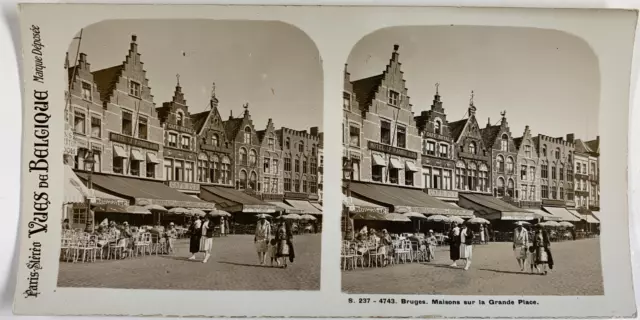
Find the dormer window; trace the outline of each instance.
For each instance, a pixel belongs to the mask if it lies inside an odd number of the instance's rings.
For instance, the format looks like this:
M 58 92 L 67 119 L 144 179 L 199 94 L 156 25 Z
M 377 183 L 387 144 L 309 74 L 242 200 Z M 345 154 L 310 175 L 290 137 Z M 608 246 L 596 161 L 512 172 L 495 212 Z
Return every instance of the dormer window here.
M 183 113 L 180 111 L 177 112 L 176 123 L 177 125 L 182 127 L 183 126 L 183 122 L 184 118 Z
M 217 134 L 213 134 L 212 137 L 212 145 L 216 147 L 220 146 L 219 145 L 219 138 Z
M 508 136 L 505 134 L 503 134 L 501 140 L 501 151 L 508 151 Z
M 398 106 L 399 100 L 400 102 L 400 97 L 399 93 L 393 90 L 389 90 L 388 100 L 388 104 L 392 106 Z
M 82 82 L 82 99 L 90 101 L 92 100 L 92 86 L 90 83 L 83 81 Z
M 244 130 L 244 143 L 247 144 L 251 144 L 251 131 L 250 127 L 246 126 Z
M 351 94 L 347 92 L 343 92 L 343 108 L 346 110 L 351 110 Z
M 440 136 L 441 132 L 441 122 L 438 120 L 436 120 L 434 126 L 434 133 L 439 134 Z
M 474 154 L 475 156 L 476 152 L 476 147 L 475 142 L 471 142 L 469 145 L 469 153 Z
M 141 84 L 135 81 L 131 80 L 129 82 L 129 94 L 135 97 L 137 97 L 139 98 L 141 94 Z

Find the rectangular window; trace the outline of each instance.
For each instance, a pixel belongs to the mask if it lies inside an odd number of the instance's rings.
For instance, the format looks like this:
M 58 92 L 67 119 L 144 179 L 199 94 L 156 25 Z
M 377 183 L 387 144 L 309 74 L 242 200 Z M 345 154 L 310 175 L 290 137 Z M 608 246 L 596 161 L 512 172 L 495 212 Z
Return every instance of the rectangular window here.
M 414 172 L 410 171 L 405 171 L 405 185 L 412 186 L 414 185 L 413 176 L 414 178 Z
M 564 189 L 565 188 L 561 187 L 559 189 L 559 199 L 562 199 L 560 200 L 564 199 Z
M 535 186 L 530 186 L 530 189 L 529 200 L 534 201 L 536 200 L 535 191 Z
M 428 141 L 426 145 L 426 151 L 427 155 L 435 156 L 436 143 L 431 141 Z
M 303 160 L 302 165 L 302 169 L 304 174 L 306 174 L 308 170 L 307 168 L 308 168 L 307 164 L 308 164 L 306 160 Z
M 136 176 L 140 176 L 140 161 L 135 160 L 131 159 L 130 162 L 130 174 Z
M 294 192 L 300 192 L 301 187 L 301 183 L 299 179 L 295 179 L 294 182 L 295 186 L 294 187 Z
M 521 170 L 520 174 L 521 176 L 521 180 L 527 180 L 527 166 L 525 165 L 521 165 Z
M 178 135 L 174 133 L 169 133 L 169 146 L 172 147 L 177 147 L 177 145 Z
M 130 136 L 133 136 L 133 118 L 132 113 L 123 110 L 122 115 L 122 134 Z
M 264 158 L 263 161 L 263 172 L 267 174 L 271 174 L 270 165 L 271 162 L 269 158 Z
M 284 161 L 284 171 L 289 172 L 291 172 L 291 159 L 289 158 L 285 158 Z
M 82 81 L 82 99 L 91 101 L 92 99 L 92 86 L 90 83 Z
M 86 214 L 87 210 L 84 208 L 73 208 L 72 215 L 72 224 L 86 224 Z
M 439 157 L 446 158 L 448 158 L 448 145 L 442 144 L 440 144 L 439 151 Z
M 553 186 L 552 185 L 551 191 L 551 195 L 552 199 L 557 199 L 557 187 Z
M 165 176 L 165 180 L 169 180 L 167 181 L 173 180 L 173 161 L 170 159 L 165 159 L 164 162 Z
M 389 167 L 389 177 L 390 183 L 397 184 L 399 183 L 399 169 L 394 169 L 396 168 Z
M 433 182 L 432 187 L 435 189 L 441 189 L 442 187 L 442 182 L 441 169 L 434 168 L 432 172 L 433 174 Z
M 541 166 L 541 178 L 546 178 L 544 179 L 548 178 L 548 165 L 544 164 L 542 165 Z
M 96 117 L 91 117 L 91 136 L 95 138 L 101 138 L 101 119 Z
M 155 178 L 155 163 L 151 162 L 146 162 L 146 177 L 149 178 Z
M 442 189 L 449 190 L 453 189 L 452 188 L 452 172 L 449 170 L 443 170 L 443 184 Z
M 557 167 L 553 166 L 552 165 L 551 170 L 552 179 L 557 179 L 557 175 L 556 168 Z
M 360 128 L 359 128 L 355 126 L 350 126 L 349 129 L 349 145 L 355 147 L 359 147 L 360 145 Z
M 278 192 L 278 178 L 273 178 L 272 180 L 271 193 L 277 194 Z
M 529 158 L 533 157 L 531 155 L 531 146 L 527 145 L 525 146 L 524 147 L 525 153 L 525 157 Z
M 564 168 L 559 168 L 559 178 L 560 180 L 564 180 Z
M 529 167 L 529 177 L 530 181 L 534 181 L 535 180 L 535 176 L 536 168 L 534 167 Z
M 527 185 L 521 185 L 521 200 L 525 201 L 526 200 L 527 200 L 528 193 L 527 190 Z
M 303 192 L 304 193 L 308 193 L 308 182 L 305 180 L 303 180 L 303 185 L 302 183 L 303 189 L 302 193 Z
M 291 179 L 289 178 L 284 178 L 284 191 L 286 192 L 291 191 L 291 187 L 292 187 L 291 183 Z
M 264 177 L 263 182 L 263 188 L 265 193 L 269 193 L 269 187 L 271 186 L 271 182 L 269 177 Z
M 544 199 L 548 199 L 549 197 L 548 190 L 548 186 L 546 185 L 542 185 L 541 188 L 541 198 Z
M 146 140 L 148 136 L 148 121 L 146 117 L 138 117 L 138 138 Z
M 273 159 L 272 162 L 272 166 L 271 170 L 273 174 L 278 174 L 279 172 L 279 161 L 277 159 Z
M 184 181 L 184 175 L 183 166 L 183 162 L 181 161 L 175 161 L 174 166 L 174 179 L 177 181 Z
M 190 150 L 190 146 L 191 138 L 188 136 L 182 136 L 181 139 L 182 141 L 181 146 L 182 144 L 182 149 Z
M 382 182 L 383 171 L 383 167 L 372 164 L 372 180 L 378 182 Z
M 382 120 L 381 121 L 381 143 L 389 145 L 391 144 L 391 126 L 390 122 Z
M 507 161 L 507 173 L 510 174 L 514 174 L 514 163 L 512 161 Z M 507 159 L 509 160 L 511 158 Z
M 139 83 L 132 80 L 130 80 L 129 83 L 129 94 L 131 95 L 139 98 L 141 93 L 141 87 Z
M 400 96 L 399 93 L 393 90 L 389 90 L 388 93 L 388 104 L 392 106 L 398 106 L 399 100 L 400 100 Z
M 352 180 L 359 181 L 360 179 L 360 160 L 356 159 L 352 159 L 352 170 L 353 168 L 352 176 Z
M 316 175 L 317 173 L 317 163 L 315 158 L 312 158 L 310 164 L 310 172 L 312 175 Z
M 86 134 L 86 123 L 85 112 L 75 111 L 74 114 L 74 132 L 82 134 Z
M 347 92 L 343 92 L 343 109 L 348 110 L 352 109 L 351 108 L 351 94 L 350 94 Z
M 124 167 L 124 158 L 118 157 L 114 155 L 112 164 L 113 168 L 113 172 L 116 173 L 123 174 L 124 170 L 123 165 Z
M 431 168 L 423 168 L 424 187 L 428 189 L 432 187 L 432 183 Z
M 298 172 L 299 174 L 300 170 L 300 161 L 299 159 L 295 159 L 295 172 Z
M 577 174 L 581 173 L 581 167 L 579 163 L 576 163 L 576 173 L 579 173 Z
M 397 129 L 397 147 L 402 148 L 406 148 L 406 128 L 401 126 L 398 126 Z
M 310 193 L 315 194 L 319 193 L 318 192 L 317 185 L 315 181 L 310 181 L 309 184 Z
M 268 146 L 270 150 L 274 150 L 275 146 L 275 139 L 273 138 L 268 138 Z

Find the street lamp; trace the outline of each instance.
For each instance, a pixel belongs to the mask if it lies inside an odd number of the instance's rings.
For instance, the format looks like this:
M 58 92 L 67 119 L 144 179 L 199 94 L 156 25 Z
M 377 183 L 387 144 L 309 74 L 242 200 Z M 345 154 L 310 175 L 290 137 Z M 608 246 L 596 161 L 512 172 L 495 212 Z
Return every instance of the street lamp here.
M 353 167 L 351 159 L 344 157 L 343 160 L 343 179 L 346 183 L 346 195 L 347 199 L 351 199 L 350 183 L 352 179 Z M 351 219 L 349 215 L 349 209 L 347 206 L 346 210 L 345 221 L 345 238 L 354 239 L 354 227 L 352 222 L 351 224 Z M 346 236 L 348 233 L 348 237 Z
M 86 154 L 84 161 L 85 170 L 88 172 L 88 181 L 87 186 L 90 191 L 92 191 L 92 176 L 94 168 L 95 160 L 94 161 L 93 151 L 89 150 Z M 87 196 L 85 200 L 86 207 L 85 232 L 93 232 L 93 223 L 94 223 L 90 208 L 91 204 L 91 198 Z

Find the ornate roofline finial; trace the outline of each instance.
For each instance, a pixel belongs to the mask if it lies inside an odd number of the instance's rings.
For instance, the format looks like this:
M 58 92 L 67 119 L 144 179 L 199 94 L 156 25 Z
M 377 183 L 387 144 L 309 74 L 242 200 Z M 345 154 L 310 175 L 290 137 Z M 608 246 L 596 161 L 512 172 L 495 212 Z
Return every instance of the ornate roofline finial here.
M 215 82 L 212 82 L 211 98 L 214 99 L 215 97 L 215 92 L 216 86 Z
M 177 86 L 180 86 L 180 81 L 179 83 L 180 78 L 180 74 L 178 74 L 180 73 L 176 74 L 177 84 Z
M 438 83 L 435 84 L 436 91 L 436 95 L 439 95 L 439 88 L 440 84 Z
M 470 106 L 474 106 L 474 92 L 472 89 L 470 99 Z
M 507 110 L 503 111 L 500 113 L 503 119 L 506 118 L 506 111 Z

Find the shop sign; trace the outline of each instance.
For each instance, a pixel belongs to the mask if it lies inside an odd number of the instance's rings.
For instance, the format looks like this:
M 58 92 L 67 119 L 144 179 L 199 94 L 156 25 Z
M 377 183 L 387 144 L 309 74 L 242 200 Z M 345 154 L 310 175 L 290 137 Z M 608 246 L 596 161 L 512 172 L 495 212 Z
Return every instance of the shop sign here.
M 198 201 L 189 201 L 171 200 L 157 199 L 139 198 L 135 198 L 135 205 L 144 206 L 152 204 L 160 205 L 166 207 L 177 207 L 188 208 L 211 209 L 215 209 L 215 204 L 210 202 Z
M 77 154 L 77 145 L 73 131 L 71 129 L 67 129 L 66 131 L 65 129 L 64 142 L 64 153 L 62 154 L 76 156 Z
M 422 166 L 435 166 L 445 168 L 449 168 L 453 169 L 455 166 L 455 162 L 451 160 L 447 160 L 432 158 L 430 156 L 426 155 L 422 155 L 421 162 Z
M 200 185 L 197 183 L 186 182 L 178 181 L 165 181 L 166 184 L 171 188 L 181 190 L 185 190 L 199 192 L 200 190 Z
M 352 213 L 360 213 L 373 212 L 377 213 L 386 214 L 388 213 L 388 209 L 385 207 L 376 207 L 356 206 L 354 205 L 349 207 L 349 212 Z
M 243 207 L 242 212 L 249 213 L 273 213 L 276 211 L 274 206 L 270 206 L 264 205 L 265 206 L 257 205 L 243 205 Z
M 148 141 L 135 138 L 128 136 L 122 135 L 111 131 L 110 136 L 110 140 L 116 142 L 151 150 L 158 151 L 159 149 L 159 144 L 153 143 Z
M 453 139 L 450 137 L 430 132 L 425 132 L 423 137 L 430 138 L 442 141 L 453 142 Z
M 168 123 L 167 125 L 166 123 L 166 129 L 169 130 L 174 130 L 180 132 L 191 134 L 195 134 L 195 130 L 191 128 L 184 127 L 173 124 Z
M 385 153 L 400 156 L 407 158 L 416 159 L 418 158 L 418 153 L 408 150 L 391 146 L 385 144 L 377 143 L 369 140 L 368 144 L 368 148 L 371 150 Z
M 286 199 L 295 200 L 307 200 L 311 197 L 309 195 L 305 193 L 293 192 L 286 192 L 285 191 L 284 196 Z
M 485 161 L 489 158 L 486 156 L 482 156 L 465 152 L 459 152 L 458 155 L 459 158 L 473 159 L 483 161 Z
M 453 199 L 453 198 L 457 199 L 458 197 L 458 192 L 456 191 L 451 190 L 431 189 L 427 189 L 427 194 L 434 197 L 445 198 L 449 198 Z

